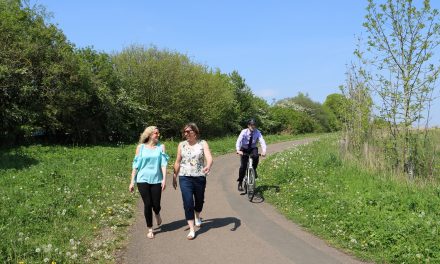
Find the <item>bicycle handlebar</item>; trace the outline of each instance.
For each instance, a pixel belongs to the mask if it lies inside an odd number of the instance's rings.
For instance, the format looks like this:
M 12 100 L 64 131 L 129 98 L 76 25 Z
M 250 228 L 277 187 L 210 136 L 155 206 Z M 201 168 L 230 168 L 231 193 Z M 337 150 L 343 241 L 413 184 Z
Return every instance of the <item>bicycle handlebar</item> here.
M 238 155 L 247 156 L 256 156 L 251 154 L 246 153 L 242 152 L 244 153 L 242 154 L 237 153 Z M 262 156 L 262 154 L 260 153 L 258 153 L 258 156 Z

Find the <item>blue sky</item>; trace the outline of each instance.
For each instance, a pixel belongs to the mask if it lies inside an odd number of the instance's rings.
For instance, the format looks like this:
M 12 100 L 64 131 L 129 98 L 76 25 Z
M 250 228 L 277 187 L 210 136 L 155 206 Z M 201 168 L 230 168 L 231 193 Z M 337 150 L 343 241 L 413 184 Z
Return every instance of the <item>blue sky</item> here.
M 49 0 L 36 0 L 31 2 L 43 5 L 54 15 L 50 22 L 54 22 L 77 47 L 93 46 L 94 49 L 110 53 L 119 51 L 132 44 L 149 46 L 154 45 L 161 49 L 167 49 L 188 55 L 194 61 L 228 73 L 237 70 L 256 95 L 270 101 L 296 96 L 300 92 L 308 94 L 312 100 L 323 103 L 327 95 L 339 92 L 338 86 L 345 83 L 346 65 L 354 59 L 353 52 L 356 47 L 356 37 L 362 35 L 364 18 L 367 4 L 367 0 L 295 0 L 275 0 L 271 1 L 255 0 L 234 0 L 214 1 L 210 0 L 178 1 L 151 1 L 81 0 L 71 1 Z M 431 124 L 440 125 L 440 103 L 437 99 L 433 111 Z

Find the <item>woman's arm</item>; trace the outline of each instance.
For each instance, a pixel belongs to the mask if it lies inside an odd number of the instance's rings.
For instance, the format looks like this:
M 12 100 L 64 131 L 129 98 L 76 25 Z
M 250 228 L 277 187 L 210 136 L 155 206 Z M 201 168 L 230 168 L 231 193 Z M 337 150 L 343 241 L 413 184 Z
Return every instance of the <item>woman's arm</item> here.
M 137 170 L 138 170 L 137 168 L 133 168 L 132 171 L 131 175 L 131 179 L 129 187 L 129 191 L 132 192 L 134 191 L 134 186 L 135 182 L 134 182 L 136 174 L 137 174 Z M 135 153 L 135 157 L 139 155 L 139 153 L 141 145 L 139 144 L 136 149 Z
M 175 190 L 177 187 L 177 176 L 179 172 L 180 168 L 180 163 L 182 158 L 181 155 L 181 143 L 179 143 L 176 156 L 176 160 L 174 164 L 173 171 L 173 186 Z
M 167 167 L 167 164 L 163 164 L 166 166 L 161 166 L 162 173 L 163 179 L 161 184 L 162 190 L 163 191 L 165 190 L 166 186 Z M 163 143 L 161 146 L 162 147 L 162 151 L 165 155 L 165 146 Z
M 209 174 L 211 168 L 213 163 L 213 159 L 210 151 L 208 143 L 205 140 L 203 146 L 205 158 L 206 160 L 206 165 L 203 169 L 203 171 L 205 174 Z

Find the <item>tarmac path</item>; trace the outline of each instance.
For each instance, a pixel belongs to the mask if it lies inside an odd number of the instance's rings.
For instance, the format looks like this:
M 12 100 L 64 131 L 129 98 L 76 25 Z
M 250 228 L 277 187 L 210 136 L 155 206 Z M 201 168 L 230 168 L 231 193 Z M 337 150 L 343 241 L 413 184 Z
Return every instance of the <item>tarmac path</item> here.
M 309 264 L 363 263 L 329 246 L 325 242 L 306 232 L 277 212 L 274 208 L 257 197 L 253 203 L 248 202 L 247 197 L 238 193 L 236 179 L 238 174 L 239 160 L 237 154 L 227 154 L 215 158 L 211 172 L 207 179 L 204 208 L 202 213 L 203 223 L 201 227 L 196 229 L 196 238 L 191 241 L 187 240 L 186 236 L 189 231 L 185 220 L 180 189 L 174 190 L 172 186 L 172 177 L 168 176 L 167 181 L 167 187 L 162 196 L 162 209 L 161 214 L 163 222 L 160 227 L 155 226 L 155 239 L 148 239 L 142 201 L 139 201 L 135 222 L 129 231 L 128 246 L 116 262 L 133 264 L 142 263 L 156 263 L 161 264 L 176 263 L 180 264 L 199 263 L 209 264 L 214 263 L 268 263 L 272 264 L 283 263 Z M 268 155 L 307 143 L 311 139 L 305 139 L 268 145 Z

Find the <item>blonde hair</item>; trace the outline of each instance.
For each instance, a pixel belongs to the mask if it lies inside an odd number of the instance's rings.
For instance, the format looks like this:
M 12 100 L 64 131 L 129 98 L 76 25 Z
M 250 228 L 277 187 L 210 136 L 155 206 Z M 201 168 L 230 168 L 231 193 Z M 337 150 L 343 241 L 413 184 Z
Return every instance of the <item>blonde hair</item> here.
M 140 144 L 148 142 L 149 139 L 154 130 L 158 128 L 155 126 L 149 126 L 148 128 L 147 126 L 143 132 L 140 136 L 139 141 Z

